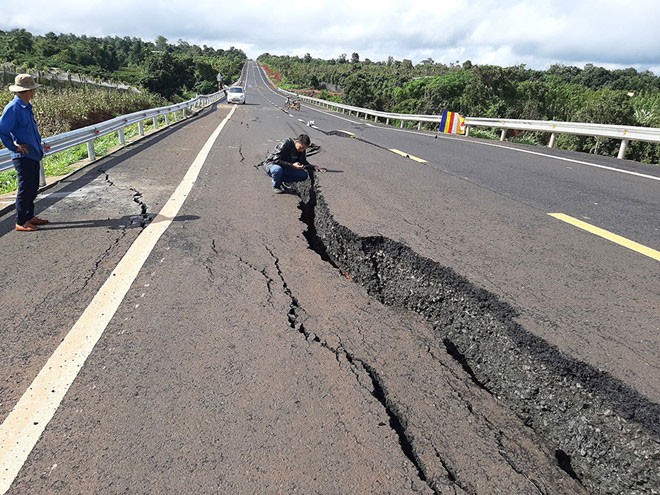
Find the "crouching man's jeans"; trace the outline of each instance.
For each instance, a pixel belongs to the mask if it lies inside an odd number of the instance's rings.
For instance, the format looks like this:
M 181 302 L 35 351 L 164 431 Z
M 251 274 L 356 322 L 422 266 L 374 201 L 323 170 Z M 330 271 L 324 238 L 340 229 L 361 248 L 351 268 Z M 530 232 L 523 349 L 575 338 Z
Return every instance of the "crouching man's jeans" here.
M 271 164 L 267 174 L 272 178 L 272 184 L 274 188 L 280 188 L 283 182 L 297 182 L 306 180 L 308 177 L 308 172 L 304 169 L 298 169 L 289 167 L 285 167 L 275 164 Z

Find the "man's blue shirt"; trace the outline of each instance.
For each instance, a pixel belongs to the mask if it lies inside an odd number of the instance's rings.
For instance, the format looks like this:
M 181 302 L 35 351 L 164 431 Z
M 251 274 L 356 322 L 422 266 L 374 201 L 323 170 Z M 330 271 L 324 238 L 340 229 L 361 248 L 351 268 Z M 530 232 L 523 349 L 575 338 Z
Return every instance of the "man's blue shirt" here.
M 31 104 L 23 102 L 17 95 L 13 100 L 7 104 L 0 118 L 0 139 L 5 146 L 10 150 L 12 159 L 26 157 L 38 161 L 42 160 L 44 153 L 41 142 L 42 140 L 34 116 Z M 16 152 L 16 144 L 23 144 L 28 146 L 28 152 L 26 155 Z

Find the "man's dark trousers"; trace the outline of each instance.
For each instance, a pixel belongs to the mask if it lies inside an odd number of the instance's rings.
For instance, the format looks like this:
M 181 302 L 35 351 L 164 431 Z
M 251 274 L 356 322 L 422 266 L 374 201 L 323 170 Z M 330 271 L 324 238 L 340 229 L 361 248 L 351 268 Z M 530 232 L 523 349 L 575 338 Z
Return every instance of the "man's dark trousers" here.
M 34 201 L 38 193 L 40 166 L 39 162 L 25 157 L 16 159 L 12 159 L 18 178 L 18 187 L 16 199 L 16 225 L 23 225 L 34 217 Z

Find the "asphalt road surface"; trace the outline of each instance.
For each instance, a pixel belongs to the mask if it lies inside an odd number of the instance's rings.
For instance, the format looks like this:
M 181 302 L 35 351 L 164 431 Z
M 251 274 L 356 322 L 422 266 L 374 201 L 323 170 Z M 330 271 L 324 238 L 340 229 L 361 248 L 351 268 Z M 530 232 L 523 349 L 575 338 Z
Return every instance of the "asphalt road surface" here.
M 250 494 L 255 493 L 441 493 L 474 494 L 655 493 L 658 489 L 660 265 L 654 255 L 660 248 L 660 174 L 655 167 L 597 157 L 388 128 L 304 104 L 300 111 L 283 112 L 284 97 L 269 86 L 254 62 L 243 73 L 248 103 L 238 106 L 218 105 L 94 163 L 40 194 L 36 211 L 53 222 L 37 233 L 14 233 L 13 211 L 6 209 L 0 219 L 2 350 L 0 361 L 0 494 L 138 493 Z M 315 146 L 309 160 L 329 169 L 296 186 L 297 194 L 274 195 L 259 164 L 280 139 L 308 132 Z

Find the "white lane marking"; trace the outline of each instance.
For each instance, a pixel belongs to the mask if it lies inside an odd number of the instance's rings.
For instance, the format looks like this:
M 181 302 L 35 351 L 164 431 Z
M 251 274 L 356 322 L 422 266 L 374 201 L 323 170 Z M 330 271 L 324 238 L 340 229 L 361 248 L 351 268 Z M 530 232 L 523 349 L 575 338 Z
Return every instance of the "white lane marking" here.
M 466 143 L 496 147 L 518 152 L 531 154 L 548 158 L 553 159 L 561 160 L 607 170 L 636 176 L 649 179 L 660 181 L 660 177 L 634 172 L 578 160 L 550 155 L 544 153 L 521 149 L 499 144 L 468 140 L 464 138 L 458 138 L 440 134 L 436 136 L 444 139 L 460 141 Z M 383 126 L 376 126 L 368 122 L 362 121 L 357 121 L 338 115 L 334 112 L 328 112 L 309 105 L 309 109 L 325 115 L 349 122 L 358 125 L 365 125 L 389 131 L 406 133 L 425 136 L 429 136 L 431 134 L 409 130 Z M 270 88 L 269 88 L 274 94 L 279 94 Z
M 492 143 L 468 140 L 465 138 L 459 138 L 438 134 L 437 137 L 444 139 L 458 141 L 471 144 L 495 147 L 517 152 L 526 153 L 552 159 L 560 160 L 607 170 L 654 180 L 660 181 L 660 177 L 620 169 L 569 158 L 555 156 L 535 151 L 521 149 L 504 145 Z M 362 124 L 388 131 L 412 134 L 423 136 L 430 136 L 430 134 L 417 131 L 381 126 L 375 126 L 366 122 L 356 121 L 315 108 L 309 107 L 310 109 L 331 117 L 350 122 L 357 125 Z
M 0 427 L 0 494 L 6 493 L 62 401 L 66 393 L 82 368 L 87 358 L 100 338 L 157 242 L 173 221 L 190 192 L 213 145 L 220 133 L 235 111 L 235 105 L 206 142 L 193 162 L 182 181 L 159 213 L 137 238 L 78 320 L 61 343 Z
M 620 169 L 564 157 L 560 157 L 534 151 L 521 149 L 499 144 L 464 139 L 441 134 L 437 134 L 436 137 L 449 140 L 453 140 L 471 144 L 495 147 L 523 153 L 531 154 L 547 158 L 570 162 L 611 171 L 640 177 L 653 180 L 660 181 L 660 177 Z M 430 134 L 422 132 L 383 126 L 375 126 L 367 122 L 357 121 L 343 117 L 333 112 L 328 112 L 312 106 L 308 106 L 310 110 L 357 125 L 366 125 L 370 127 L 376 127 L 383 130 L 394 132 L 406 133 L 424 136 L 429 136 Z M 267 85 L 265 86 L 275 94 L 279 94 Z M 261 76 L 263 81 L 263 73 Z
M 607 166 L 595 164 L 588 162 L 564 157 L 560 157 L 535 151 L 521 149 L 499 144 L 469 140 L 466 138 L 460 138 L 437 134 L 439 138 L 458 141 L 471 144 L 495 147 L 517 152 L 526 153 L 552 159 L 560 160 L 607 170 L 620 173 L 636 176 L 653 180 L 660 181 L 660 177 L 625 170 Z M 366 123 L 369 126 L 388 131 L 412 134 L 423 136 L 430 136 L 430 134 L 417 131 L 381 126 L 376 126 Z M 310 109 L 326 115 L 350 122 L 357 125 L 360 124 L 364 125 L 365 122 L 356 121 L 337 115 L 311 107 Z
M 565 161 L 607 170 L 654 180 L 660 181 L 660 177 L 625 170 L 578 160 L 564 157 L 560 157 L 534 151 L 515 148 L 493 143 L 488 143 L 473 141 L 468 141 L 471 143 L 500 148 L 544 157 L 559 160 Z M 456 138 L 446 138 L 449 139 L 460 140 Z M 466 142 L 467 141 L 462 140 L 460 141 Z

